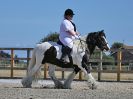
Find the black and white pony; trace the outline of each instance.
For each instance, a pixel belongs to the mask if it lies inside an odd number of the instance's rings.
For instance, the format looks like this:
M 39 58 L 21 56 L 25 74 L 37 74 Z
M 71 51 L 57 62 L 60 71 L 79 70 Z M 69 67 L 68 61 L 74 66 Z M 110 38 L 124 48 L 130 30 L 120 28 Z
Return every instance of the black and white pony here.
M 37 45 L 33 50 L 32 57 L 29 64 L 28 69 L 27 76 L 22 79 L 22 83 L 23 87 L 31 87 L 32 83 L 36 76 L 40 74 L 42 64 L 48 63 L 49 65 L 49 75 L 53 81 L 55 85 L 55 87 L 60 88 L 71 88 L 71 84 L 73 80 L 76 75 L 80 70 L 84 72 L 85 76 L 86 79 L 89 87 L 92 88 L 92 89 L 97 87 L 97 83 L 96 81 L 91 74 L 90 70 L 87 65 L 89 62 L 89 58 L 95 49 L 96 45 L 101 51 L 105 50 L 109 50 L 109 46 L 107 41 L 106 38 L 104 31 L 102 30 L 103 31 L 93 32 L 88 34 L 86 38 L 86 41 L 81 39 L 73 42 L 77 43 L 75 44 L 74 44 L 72 53 L 71 53 L 73 60 L 73 66 L 70 65 L 68 57 L 66 60 L 69 62 L 67 63 L 63 63 L 63 62 L 59 60 L 62 54 L 61 49 L 63 47 L 55 42 L 45 42 L 41 44 L 37 44 Z M 55 72 L 55 65 L 64 68 L 73 68 L 73 71 L 64 82 L 64 83 L 58 80 L 55 75 L 54 70 Z

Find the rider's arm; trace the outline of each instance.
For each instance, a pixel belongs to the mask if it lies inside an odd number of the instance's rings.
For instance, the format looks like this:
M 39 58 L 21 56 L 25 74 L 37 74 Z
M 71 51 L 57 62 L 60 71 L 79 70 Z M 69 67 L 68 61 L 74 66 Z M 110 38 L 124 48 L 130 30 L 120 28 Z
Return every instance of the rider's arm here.
M 71 24 L 70 21 L 66 20 L 63 21 L 63 26 L 66 32 L 67 31 L 70 35 L 74 36 L 79 35 L 79 33 L 74 31 L 72 27 L 71 28 Z
M 73 30 L 68 30 L 68 33 L 73 36 L 77 35 L 77 33 Z
M 79 39 L 80 38 L 79 33 L 71 30 L 68 31 L 68 32 L 77 39 Z

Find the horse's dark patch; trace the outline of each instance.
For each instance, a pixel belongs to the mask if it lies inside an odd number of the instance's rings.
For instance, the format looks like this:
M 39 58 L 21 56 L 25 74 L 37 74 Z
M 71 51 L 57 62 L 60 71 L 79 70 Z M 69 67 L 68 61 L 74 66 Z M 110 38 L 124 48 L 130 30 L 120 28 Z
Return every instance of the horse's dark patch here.
M 45 55 L 46 57 L 51 59 L 52 58 L 56 58 L 57 54 L 56 48 L 53 46 L 52 46 L 44 53 L 44 57 Z
M 72 65 L 74 66 L 74 71 L 76 75 L 81 69 L 76 65 Z
M 72 63 L 66 62 L 64 62 L 59 59 L 55 58 L 55 59 L 46 60 L 46 63 L 50 63 L 63 68 L 75 68 L 70 64 Z M 76 66 L 77 66 L 77 65 L 76 64 Z
M 75 65 L 72 66 L 71 63 L 67 62 L 64 62 L 59 59 L 56 58 L 57 54 L 56 48 L 53 46 L 52 46 L 47 50 L 46 51 L 44 54 L 44 57 L 42 61 L 42 64 L 49 63 L 50 63 L 63 68 L 74 68 L 75 66 L 75 68 L 79 66 Z
M 89 52 L 90 51 L 86 50 L 84 55 L 82 59 L 82 67 L 85 68 L 88 73 L 90 73 L 90 68 L 88 68 L 88 66 L 90 62 L 89 60 L 90 56 Z
M 56 48 L 53 46 L 52 45 L 49 49 L 48 48 L 44 54 L 44 57 L 42 61 L 42 64 L 44 64 L 48 61 L 50 61 L 48 60 L 54 61 L 55 57 L 56 59 L 57 53 Z

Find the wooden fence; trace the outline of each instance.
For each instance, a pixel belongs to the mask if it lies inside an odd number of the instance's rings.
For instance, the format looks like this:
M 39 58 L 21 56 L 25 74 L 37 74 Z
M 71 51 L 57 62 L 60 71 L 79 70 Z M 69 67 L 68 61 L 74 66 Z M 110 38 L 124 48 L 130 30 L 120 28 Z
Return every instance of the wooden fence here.
M 10 77 L 7 77 L 8 78 L 15 78 L 14 75 L 14 71 L 16 68 L 14 65 L 14 61 L 17 60 L 23 60 L 27 61 L 26 64 L 27 62 L 27 66 L 28 66 L 31 54 L 31 51 L 34 49 L 32 48 L 0 48 L 0 52 L 2 50 L 6 50 L 10 51 L 11 55 L 11 58 L 9 59 L 8 60 L 10 60 L 10 67 L 7 68 L 10 70 Z M 121 73 L 133 73 L 133 71 L 128 71 L 122 70 L 122 59 L 121 61 L 122 57 L 122 50 L 117 50 L 118 54 L 117 52 L 117 69 L 115 70 L 104 70 L 102 69 L 103 55 L 101 51 L 100 54 L 100 58 L 98 59 L 99 65 L 97 70 L 92 70 L 92 72 L 94 72 L 98 74 L 98 81 L 99 81 L 103 80 L 101 78 L 101 74 L 104 73 L 116 73 L 117 75 L 117 81 L 121 81 Z M 15 53 L 13 53 L 17 50 L 18 51 L 26 51 L 26 55 L 27 53 L 26 57 L 22 58 L 17 58 L 13 57 L 15 56 Z M 47 69 L 48 67 L 46 63 L 43 69 L 44 75 L 44 77 L 42 78 L 47 79 L 48 77 Z M 66 70 L 69 71 L 69 68 L 68 70 L 66 69 L 59 69 L 57 70 L 62 72 L 61 75 L 62 75 L 61 79 L 64 79 L 64 72 L 65 74 Z M 80 72 L 78 78 L 78 80 L 83 80 L 83 76 L 82 72 Z M 0 60 L 7 60 L 7 59 L 8 58 L 4 58 L 0 57 Z M 6 76 L 6 75 L 3 77 L 0 76 L 0 78 L 6 78 Z M 28 67 L 24 68 L 23 69 L 24 70 L 28 69 L 26 68 Z M 2 68 L 1 66 L 0 69 Z M 23 68 L 19 68 L 20 69 L 21 69 Z

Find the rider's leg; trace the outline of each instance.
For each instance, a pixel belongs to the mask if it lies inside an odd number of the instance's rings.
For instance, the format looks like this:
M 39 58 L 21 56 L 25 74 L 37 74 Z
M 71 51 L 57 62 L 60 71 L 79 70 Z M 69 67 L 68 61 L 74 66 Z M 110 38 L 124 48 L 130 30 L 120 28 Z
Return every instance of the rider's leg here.
M 73 65 L 73 60 L 71 54 L 72 50 L 73 49 L 67 46 L 63 46 L 62 49 L 62 53 L 61 60 L 65 62 L 65 59 L 68 54 L 68 57 L 71 65 Z
M 67 51 L 66 46 L 62 46 L 62 54 L 60 60 L 64 62 L 66 61 Z
M 67 52 L 69 60 L 71 65 L 73 65 L 73 60 L 71 55 L 72 49 L 72 48 L 67 47 Z

